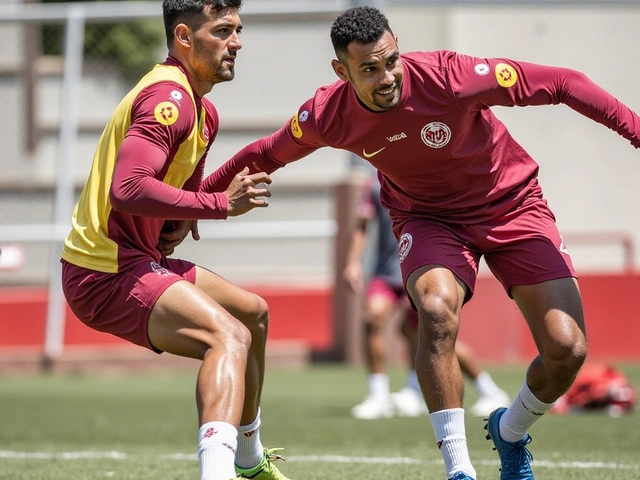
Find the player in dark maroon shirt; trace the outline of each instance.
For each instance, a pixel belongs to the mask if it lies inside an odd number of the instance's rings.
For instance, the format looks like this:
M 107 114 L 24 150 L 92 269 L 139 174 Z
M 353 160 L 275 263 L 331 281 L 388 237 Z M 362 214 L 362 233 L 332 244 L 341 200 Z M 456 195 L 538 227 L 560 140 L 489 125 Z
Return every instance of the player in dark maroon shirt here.
M 531 480 L 530 454 L 525 446 L 531 441 L 527 431 L 571 385 L 586 357 L 587 345 L 581 299 L 572 263 L 537 180 L 538 166 L 489 109 L 493 106 L 522 106 L 562 104 L 618 133 L 637 148 L 640 144 L 640 118 L 632 110 L 588 79 L 584 74 L 565 68 L 545 66 L 505 59 L 472 57 L 448 51 L 399 53 L 397 40 L 383 14 L 371 7 L 358 7 L 345 12 L 332 24 L 331 37 L 337 57 L 331 64 L 340 81 L 318 89 L 281 130 L 244 148 L 202 183 L 204 191 L 220 190 L 242 168 L 270 173 L 325 146 L 347 150 L 368 160 L 378 169 L 381 186 L 381 200 L 393 219 L 405 287 L 420 316 L 417 372 L 449 479 L 462 480 L 477 478 L 468 454 L 462 405 L 463 383 L 454 348 L 463 304 L 471 298 L 481 256 L 522 311 L 540 353 L 531 364 L 517 398 L 509 408 L 495 410 L 488 419 L 487 430 L 500 456 L 502 480 Z

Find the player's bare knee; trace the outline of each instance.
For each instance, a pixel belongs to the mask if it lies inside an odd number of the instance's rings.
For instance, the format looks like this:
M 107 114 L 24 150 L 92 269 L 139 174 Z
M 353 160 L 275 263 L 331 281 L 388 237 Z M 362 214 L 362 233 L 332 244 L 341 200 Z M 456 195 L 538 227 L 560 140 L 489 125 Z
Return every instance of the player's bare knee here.
M 558 342 L 546 348 L 543 353 L 543 357 L 547 365 L 553 369 L 573 374 L 578 372 L 586 359 L 587 353 L 587 346 L 586 339 L 582 338 L 571 342 Z
M 252 335 L 250 331 L 243 325 L 239 322 L 235 322 L 233 328 L 229 329 L 226 336 L 225 343 L 227 345 L 233 345 L 235 349 L 237 349 L 240 351 L 248 352 L 251 345 L 252 339 Z
M 267 302 L 261 297 L 252 293 L 246 304 L 246 307 L 240 319 L 245 326 L 249 329 L 254 341 L 259 340 L 266 342 L 269 320 L 269 310 Z
M 453 345 L 457 332 L 457 315 L 451 303 L 444 296 L 436 295 L 429 295 L 422 298 L 421 302 L 418 306 L 418 311 L 420 319 L 419 331 L 432 345 L 443 343 Z
M 224 323 L 224 328 L 218 328 L 214 330 L 208 331 L 205 340 L 209 350 L 220 350 L 220 348 L 224 348 L 230 351 L 241 352 L 246 352 L 250 349 L 252 335 L 248 328 L 238 321 L 231 320 Z

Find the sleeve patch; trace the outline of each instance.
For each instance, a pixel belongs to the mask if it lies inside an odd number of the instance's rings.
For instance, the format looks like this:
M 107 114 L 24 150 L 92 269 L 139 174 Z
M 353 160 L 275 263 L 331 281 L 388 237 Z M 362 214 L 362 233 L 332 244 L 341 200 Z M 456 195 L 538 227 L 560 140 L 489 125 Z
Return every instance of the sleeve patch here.
M 176 105 L 170 102 L 159 102 L 154 109 L 154 116 L 157 121 L 161 124 L 168 126 L 173 125 L 178 119 L 179 115 L 179 111 Z
M 506 88 L 512 87 L 518 81 L 518 77 L 517 73 L 513 67 L 505 63 L 498 63 L 495 67 L 495 73 L 498 84 L 503 87 Z
M 295 138 L 300 139 L 303 135 L 303 131 L 302 131 L 298 117 L 298 113 L 296 113 L 293 118 L 292 118 L 290 127 L 292 133 Z M 307 112 L 303 112 L 303 114 L 305 113 Z

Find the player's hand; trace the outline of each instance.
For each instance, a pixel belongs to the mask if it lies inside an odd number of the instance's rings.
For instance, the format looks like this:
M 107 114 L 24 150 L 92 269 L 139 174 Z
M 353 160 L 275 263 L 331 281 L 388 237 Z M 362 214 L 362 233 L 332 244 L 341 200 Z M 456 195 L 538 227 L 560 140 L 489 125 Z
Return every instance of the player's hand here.
M 355 293 L 359 293 L 363 291 L 364 287 L 364 274 L 362 266 L 360 263 L 354 263 L 352 264 L 347 264 L 343 272 L 343 278 L 345 282 L 351 291 Z
M 241 215 L 257 207 L 263 208 L 268 206 L 268 199 L 271 195 L 270 191 L 266 188 L 257 186 L 260 184 L 271 184 L 271 178 L 267 173 L 261 172 L 253 174 L 248 174 L 249 169 L 245 167 L 242 172 L 236 175 L 225 192 L 228 200 L 227 216 L 236 216 Z
M 172 255 L 175 249 L 186 237 L 190 232 L 194 241 L 198 241 L 200 238 L 197 224 L 197 220 L 167 220 L 164 224 L 160 234 L 157 248 L 163 256 L 168 256 Z

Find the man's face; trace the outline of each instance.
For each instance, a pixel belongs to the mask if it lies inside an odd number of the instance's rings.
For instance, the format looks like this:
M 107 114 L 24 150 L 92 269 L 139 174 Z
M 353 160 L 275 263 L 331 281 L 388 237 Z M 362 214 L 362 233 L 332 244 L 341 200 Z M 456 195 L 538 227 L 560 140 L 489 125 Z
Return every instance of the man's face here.
M 193 47 L 189 58 L 192 72 L 196 77 L 195 81 L 213 84 L 233 80 L 235 61 L 237 52 L 242 46 L 239 36 L 242 26 L 238 11 L 234 9 L 228 9 L 221 12 L 214 12 L 207 15 L 207 19 L 194 34 Z
M 385 32 L 383 36 L 376 42 L 364 45 L 353 41 L 348 47 L 348 55 L 340 61 L 336 60 L 332 62 L 334 70 L 340 78 L 351 83 L 359 99 L 365 107 L 373 111 L 386 111 L 392 109 L 400 101 L 402 90 L 403 69 L 396 38 L 389 32 Z

